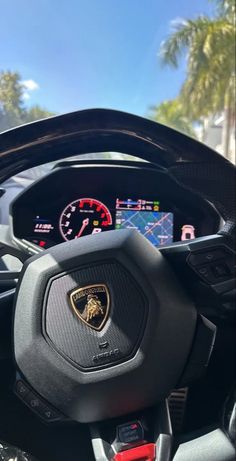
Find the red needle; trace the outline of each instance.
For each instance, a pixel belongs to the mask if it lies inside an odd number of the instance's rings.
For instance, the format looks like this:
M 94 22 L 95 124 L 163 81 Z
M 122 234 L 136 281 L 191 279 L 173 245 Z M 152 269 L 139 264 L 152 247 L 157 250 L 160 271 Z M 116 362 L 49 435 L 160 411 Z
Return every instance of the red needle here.
M 87 218 L 82 221 L 82 225 L 79 232 L 76 236 L 76 238 L 79 238 L 82 234 L 85 228 L 89 223 L 89 218 Z

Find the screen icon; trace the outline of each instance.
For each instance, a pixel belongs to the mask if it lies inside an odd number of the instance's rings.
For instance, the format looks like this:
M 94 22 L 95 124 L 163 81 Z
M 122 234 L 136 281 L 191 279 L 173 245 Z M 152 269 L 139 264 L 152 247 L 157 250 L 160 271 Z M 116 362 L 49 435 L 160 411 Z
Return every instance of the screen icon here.
M 184 225 L 182 228 L 181 241 L 191 240 L 196 238 L 195 235 L 195 230 L 194 226 L 190 225 Z
M 102 230 L 101 228 L 97 227 L 93 229 L 92 234 L 100 233 Z

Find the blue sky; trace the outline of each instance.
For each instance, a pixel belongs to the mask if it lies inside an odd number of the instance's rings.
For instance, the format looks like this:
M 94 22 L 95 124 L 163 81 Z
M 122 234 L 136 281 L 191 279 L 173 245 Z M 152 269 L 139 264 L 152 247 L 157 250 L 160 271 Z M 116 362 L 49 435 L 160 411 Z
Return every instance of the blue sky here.
M 211 14 L 214 5 L 206 0 L 0 0 L 0 70 L 9 70 L 21 72 L 22 80 L 32 80 L 31 87 L 36 86 L 27 92 L 29 98 L 25 100 L 26 105 L 38 104 L 58 113 L 62 113 L 92 107 L 108 107 L 144 115 L 148 113 L 148 108 L 152 105 L 176 96 L 184 78 L 184 62 L 177 71 L 162 67 L 158 59 L 158 51 L 162 40 L 166 38 L 171 28 L 171 21 L 180 17 L 193 18 L 200 14 Z

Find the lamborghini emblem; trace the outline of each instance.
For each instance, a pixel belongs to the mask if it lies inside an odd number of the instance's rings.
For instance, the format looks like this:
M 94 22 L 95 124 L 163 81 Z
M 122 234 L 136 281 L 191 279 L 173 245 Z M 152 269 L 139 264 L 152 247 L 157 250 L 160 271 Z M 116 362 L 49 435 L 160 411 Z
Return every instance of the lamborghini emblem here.
M 81 288 L 78 288 L 69 293 L 69 297 L 71 305 L 75 313 L 79 318 L 83 322 L 90 327 L 98 331 L 102 329 L 106 322 L 109 314 L 110 306 L 110 299 L 108 290 L 106 286 L 102 284 L 97 285 L 92 285 Z

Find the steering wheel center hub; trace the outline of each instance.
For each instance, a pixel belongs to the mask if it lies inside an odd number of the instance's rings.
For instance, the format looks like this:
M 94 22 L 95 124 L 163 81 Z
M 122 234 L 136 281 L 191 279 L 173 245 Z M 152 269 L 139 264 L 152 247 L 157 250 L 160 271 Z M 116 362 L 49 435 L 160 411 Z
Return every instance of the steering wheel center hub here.
M 119 263 L 114 260 L 88 267 L 83 267 L 68 274 L 59 275 L 49 281 L 48 290 L 45 301 L 44 331 L 45 337 L 57 351 L 75 366 L 85 370 L 101 368 L 113 365 L 133 357 L 140 343 L 146 322 L 148 310 L 148 303 L 140 287 L 129 272 Z

